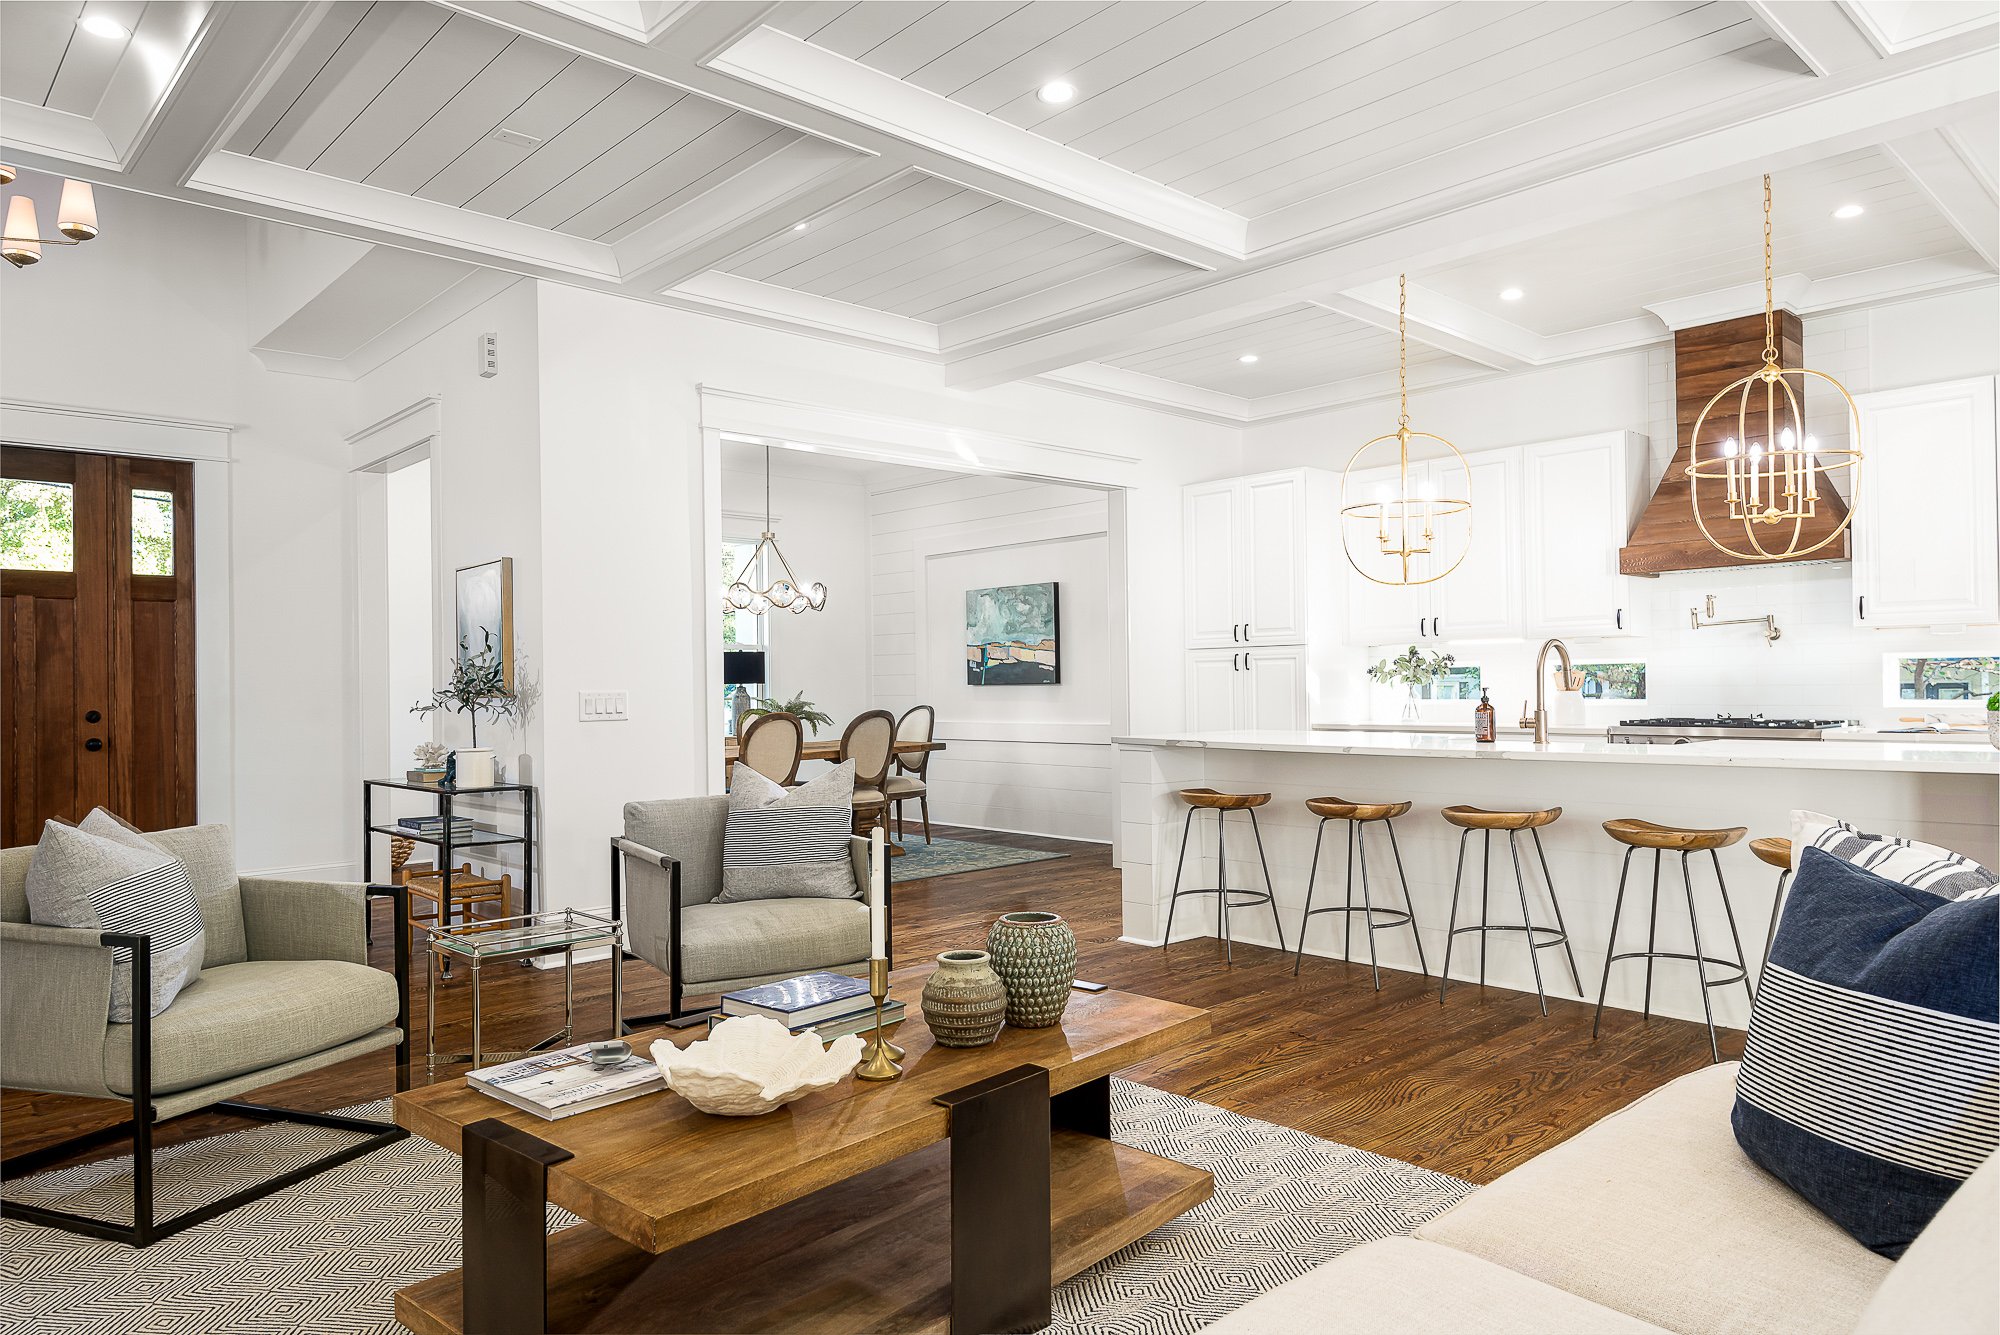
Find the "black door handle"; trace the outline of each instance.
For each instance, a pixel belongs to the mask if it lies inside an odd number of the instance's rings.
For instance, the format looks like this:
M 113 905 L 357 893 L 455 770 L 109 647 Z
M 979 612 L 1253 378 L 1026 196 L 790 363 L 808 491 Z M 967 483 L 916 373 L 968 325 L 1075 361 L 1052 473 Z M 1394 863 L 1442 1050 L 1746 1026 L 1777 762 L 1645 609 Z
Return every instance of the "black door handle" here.
M 84 746 L 87 751 L 96 752 L 102 750 L 104 743 L 100 738 L 92 737 L 85 741 Z
M 83 720 L 88 723 L 93 724 L 100 722 L 102 718 L 100 711 L 93 709 L 86 712 Z

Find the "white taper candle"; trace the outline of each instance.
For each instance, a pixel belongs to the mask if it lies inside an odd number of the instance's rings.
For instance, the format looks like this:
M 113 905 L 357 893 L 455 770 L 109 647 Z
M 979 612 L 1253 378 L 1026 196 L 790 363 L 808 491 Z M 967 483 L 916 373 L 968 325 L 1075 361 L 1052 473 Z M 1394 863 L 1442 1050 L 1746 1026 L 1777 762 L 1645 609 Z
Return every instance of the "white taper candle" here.
M 870 831 L 870 861 L 869 908 L 872 958 L 886 958 L 887 923 L 886 886 L 887 851 L 883 828 L 878 824 Z

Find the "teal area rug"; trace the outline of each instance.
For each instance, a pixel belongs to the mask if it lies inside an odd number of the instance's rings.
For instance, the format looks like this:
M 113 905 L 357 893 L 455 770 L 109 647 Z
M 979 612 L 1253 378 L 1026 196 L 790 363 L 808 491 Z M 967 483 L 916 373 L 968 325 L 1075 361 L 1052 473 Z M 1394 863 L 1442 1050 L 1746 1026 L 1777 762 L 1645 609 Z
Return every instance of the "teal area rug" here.
M 922 838 L 920 829 L 912 829 L 899 842 L 906 854 L 893 860 L 893 877 L 898 883 L 1063 858 L 1068 854 L 1008 847 L 977 842 L 939 838 L 928 844 Z

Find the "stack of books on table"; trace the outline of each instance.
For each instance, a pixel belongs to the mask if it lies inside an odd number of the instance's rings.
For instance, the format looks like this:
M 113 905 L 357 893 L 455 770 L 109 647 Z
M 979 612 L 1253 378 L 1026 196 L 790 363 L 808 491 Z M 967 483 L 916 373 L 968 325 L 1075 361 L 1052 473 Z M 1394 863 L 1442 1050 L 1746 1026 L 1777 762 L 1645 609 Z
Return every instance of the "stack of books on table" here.
M 594 1065 L 587 1056 L 588 1043 L 538 1054 L 467 1073 L 468 1086 L 550 1121 L 645 1095 L 665 1087 L 663 1073 L 649 1056 L 636 1052 L 617 1065 L 608 1067 Z
M 865 978 L 830 972 L 821 972 L 723 994 L 719 1013 L 710 1018 L 710 1028 L 728 1018 L 753 1015 L 776 1019 L 795 1034 L 811 1030 L 827 1042 L 847 1034 L 867 1034 L 875 1025 L 874 1005 Z M 903 1001 L 890 999 L 883 1006 L 883 1023 L 886 1028 L 902 1020 L 906 1009 Z
M 446 823 L 442 817 L 433 815 L 400 818 L 397 825 L 413 834 L 435 838 L 442 837 L 446 831 Z M 450 822 L 450 833 L 456 836 L 480 832 L 477 823 L 470 818 L 454 816 Z

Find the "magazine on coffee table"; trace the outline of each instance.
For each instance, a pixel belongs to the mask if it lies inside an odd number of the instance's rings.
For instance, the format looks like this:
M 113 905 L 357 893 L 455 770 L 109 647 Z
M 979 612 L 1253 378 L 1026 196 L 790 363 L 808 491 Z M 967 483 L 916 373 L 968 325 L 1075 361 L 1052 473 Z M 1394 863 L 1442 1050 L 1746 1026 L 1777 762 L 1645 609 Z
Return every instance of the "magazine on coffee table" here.
M 555 1120 L 638 1097 L 666 1087 L 660 1068 L 647 1056 L 637 1052 L 613 1067 L 595 1066 L 587 1056 L 588 1043 L 526 1057 L 468 1073 L 466 1083 L 486 1094 L 548 1120 Z

